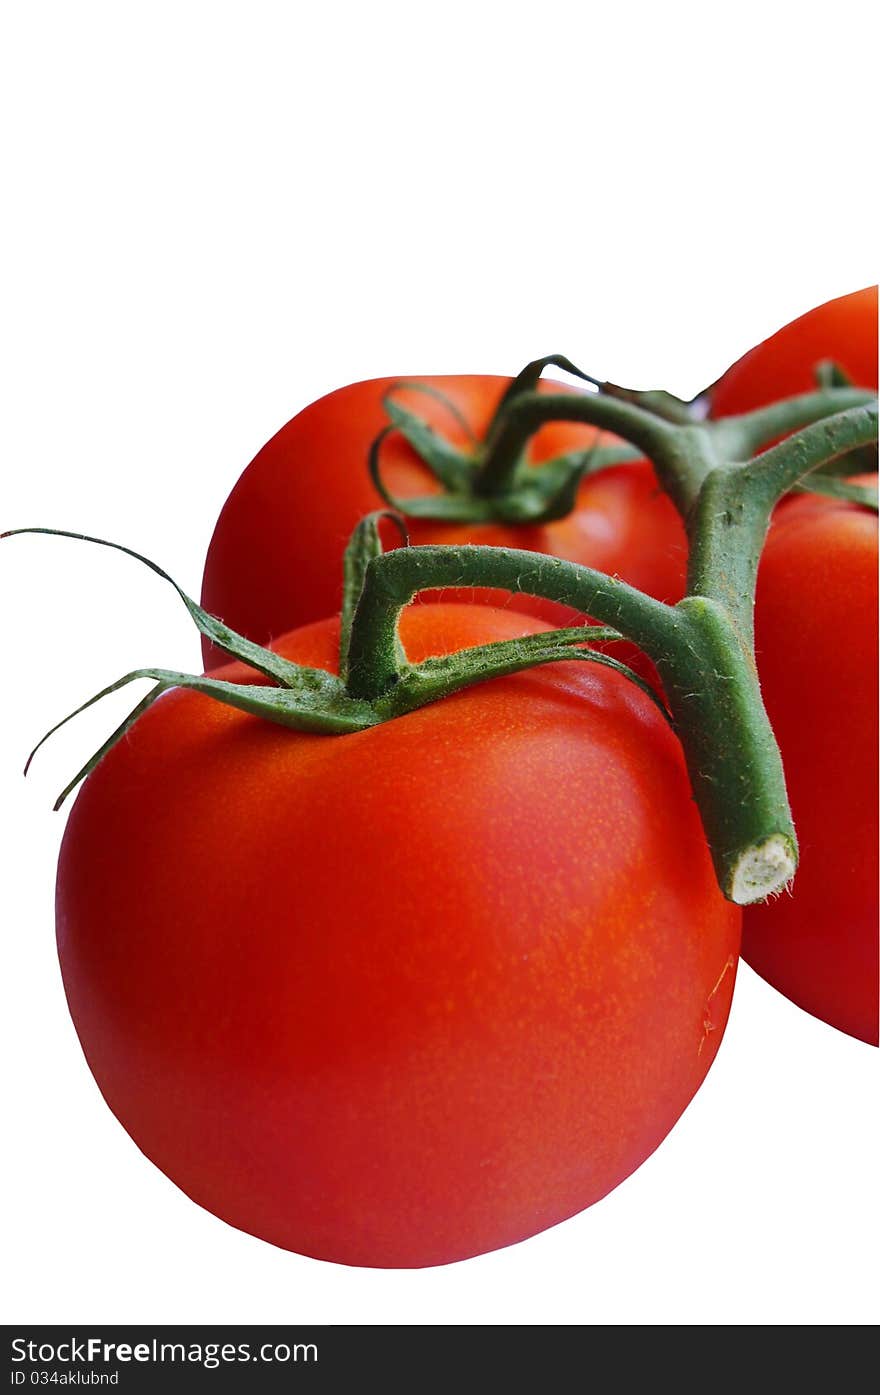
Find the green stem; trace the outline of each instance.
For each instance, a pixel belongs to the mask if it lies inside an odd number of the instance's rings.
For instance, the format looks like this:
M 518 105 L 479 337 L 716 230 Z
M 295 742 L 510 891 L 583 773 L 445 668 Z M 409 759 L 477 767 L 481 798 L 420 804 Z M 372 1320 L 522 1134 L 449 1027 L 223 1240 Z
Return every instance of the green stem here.
M 529 438 L 543 425 L 552 421 L 562 421 L 592 425 L 615 433 L 635 445 L 657 463 L 673 448 L 677 429 L 643 407 L 616 398 L 599 394 L 547 394 L 529 393 L 518 397 L 510 404 L 485 455 L 474 489 L 485 497 L 503 493 L 510 485 Z
M 738 901 L 759 899 L 789 880 L 796 866 L 796 840 L 788 806 L 780 757 L 761 699 L 755 669 L 723 608 L 711 601 L 693 597 L 673 608 L 651 599 L 619 580 L 560 559 L 508 549 L 467 546 L 399 549 L 370 561 L 351 631 L 349 651 L 349 696 L 374 705 L 391 702 L 396 686 L 406 680 L 407 666 L 399 658 L 398 624 L 401 611 L 423 588 L 491 586 L 562 602 L 606 622 L 640 646 L 656 664 L 664 681 L 671 714 L 683 746 L 720 885 L 727 896 Z
M 440 587 L 490 587 L 539 596 L 571 606 L 610 625 L 637 644 L 657 665 L 682 745 L 721 887 L 730 898 L 744 904 L 784 887 L 796 869 L 797 847 L 778 747 L 763 706 L 753 654 L 752 617 L 758 561 L 772 510 L 779 499 L 811 471 L 877 438 L 876 401 L 818 421 L 746 464 L 721 465 L 713 461 L 718 438 L 701 426 L 660 424 L 639 405 L 607 398 L 529 398 L 524 395 L 513 402 L 498 440 L 505 451 L 521 448 L 523 438 L 547 412 L 606 424 L 646 448 L 648 431 L 654 431 L 653 459 L 663 458 L 661 476 L 686 515 L 692 548 L 687 597 L 674 608 L 654 601 L 620 581 L 561 559 L 507 549 L 467 547 L 402 549 L 371 560 L 350 632 L 348 693 L 356 700 L 392 706 L 394 689 L 405 680 L 409 669 L 400 651 L 398 623 L 401 610 L 422 590 Z M 829 395 L 819 393 L 798 400 L 791 413 L 828 411 Z M 785 414 L 764 412 L 755 430 L 777 432 Z
M 720 886 L 727 898 L 743 906 L 785 888 L 797 868 L 797 840 L 788 801 L 781 755 L 762 700 L 755 663 L 722 605 L 699 596 L 686 597 L 675 608 L 676 636 L 665 652 L 654 655 L 684 754 Z
M 870 391 L 857 388 L 833 386 L 785 399 L 745 414 L 721 419 L 706 426 L 715 437 L 719 457 L 727 462 L 747 460 L 770 442 L 836 413 L 872 403 L 876 395 Z
M 877 439 L 877 405 L 875 401 L 813 424 L 744 465 L 727 465 L 715 469 L 706 480 L 690 525 L 690 551 L 687 585 L 688 594 L 713 598 L 726 608 L 745 646 L 750 652 L 753 640 L 753 609 L 758 566 L 773 508 L 784 495 L 813 470 Z
M 584 630 L 544 632 L 411 665 L 397 633 L 400 611 L 422 590 L 449 587 L 493 588 L 539 596 L 594 616 L 638 645 L 657 665 L 686 760 L 720 885 L 730 899 L 744 904 L 785 887 L 796 867 L 797 851 L 779 752 L 761 700 L 752 644 L 752 613 L 758 561 L 773 506 L 809 473 L 877 440 L 877 404 L 873 400 L 812 424 L 745 464 L 719 464 L 719 446 L 742 444 L 767 431 L 776 436 L 794 414 L 826 412 L 855 390 L 831 389 L 735 421 L 704 425 L 660 419 L 639 402 L 606 396 L 537 397 L 524 390 L 509 403 L 487 459 L 499 476 L 544 419 L 586 421 L 625 436 L 652 458 L 662 483 L 684 514 L 691 544 L 687 597 L 674 607 L 661 604 L 614 577 L 554 557 L 512 549 L 405 546 L 382 556 L 376 514 L 365 519 L 356 531 L 347 557 L 341 669 L 347 682 L 327 672 L 300 667 L 238 635 L 199 607 L 160 567 L 126 548 L 119 548 L 174 585 L 200 632 L 279 686 L 239 684 L 151 668 L 127 675 L 104 693 L 142 677 L 157 684 L 79 775 L 85 775 L 156 697 L 171 685 L 188 687 L 283 725 L 328 734 L 361 731 L 484 679 L 563 658 L 621 664 L 583 646 L 598 633 Z
M 384 697 L 400 679 L 405 667 L 399 657 L 398 623 L 401 610 L 422 590 L 449 587 L 495 588 L 542 597 L 565 604 L 603 621 L 633 640 L 648 652 L 662 647 L 664 636 L 670 629 L 672 610 L 618 579 L 556 557 L 512 549 L 467 545 L 400 548 L 372 560 L 366 569 L 364 585 L 350 631 L 348 691 L 352 696 L 372 703 Z
M 409 414 L 406 420 L 400 408 L 388 405 L 388 411 L 396 419 L 373 439 L 368 454 L 368 468 L 375 490 L 390 507 L 405 517 L 474 524 L 496 522 L 525 526 L 541 525 L 568 516 L 574 508 L 580 483 L 591 473 L 642 458 L 640 451 L 621 443 L 573 451 L 535 466 L 520 462 L 503 492 L 484 497 L 477 491 L 481 472 L 476 456 L 472 460 L 449 449 L 435 432 Z M 383 479 L 381 464 L 383 444 L 394 431 L 400 431 L 441 486 L 443 491 L 421 496 L 395 497 Z
M 742 416 L 715 421 L 696 421 L 688 405 L 665 393 L 632 391 L 591 378 L 563 356 L 554 355 L 529 363 L 503 394 L 482 446 L 466 454 L 452 446 L 430 426 L 387 395 L 385 405 L 392 424 L 377 435 L 370 450 L 368 467 L 377 491 L 391 507 L 415 518 L 476 524 L 491 521 L 525 525 L 545 523 L 564 517 L 574 509 L 579 486 L 586 472 L 632 459 L 633 449 L 651 459 L 660 482 L 686 522 L 708 473 L 723 462 L 747 459 L 769 441 L 827 415 L 869 401 L 872 394 L 850 387 L 829 386 Z M 552 421 L 567 421 L 613 432 L 631 445 L 591 452 L 580 451 L 539 466 L 525 466 L 527 442 L 542 425 Z M 400 431 L 442 487 L 440 492 L 404 499 L 395 498 L 384 483 L 380 467 L 382 444 L 392 430 Z M 540 374 L 549 364 L 561 367 L 601 389 L 596 393 L 540 393 L 536 390 Z
M 530 362 L 511 382 L 502 396 L 486 435 L 486 440 L 491 441 L 498 426 L 512 402 L 524 394 L 535 390 L 544 370 L 548 367 L 557 367 L 595 386 L 599 386 L 596 380 L 576 366 L 567 356 L 554 354 Z
M 568 421 L 593 425 L 611 431 L 638 447 L 652 461 L 660 483 L 687 522 L 706 478 L 718 466 L 731 461 L 746 461 L 758 448 L 793 429 L 874 400 L 874 394 L 863 389 L 831 387 L 795 397 L 742 416 L 713 421 L 674 422 L 656 410 L 657 393 L 624 393 L 622 389 L 611 389 L 622 396 L 599 394 L 564 395 L 522 394 L 511 403 L 488 448 L 474 490 L 488 496 L 505 491 L 532 434 L 550 421 Z

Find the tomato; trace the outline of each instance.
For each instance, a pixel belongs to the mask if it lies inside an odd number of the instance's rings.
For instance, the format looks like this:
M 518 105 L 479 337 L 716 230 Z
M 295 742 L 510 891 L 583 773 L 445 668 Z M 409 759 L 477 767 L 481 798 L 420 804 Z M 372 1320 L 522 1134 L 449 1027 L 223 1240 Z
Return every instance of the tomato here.
M 679 745 L 652 702 L 617 673 L 584 664 L 566 663 L 495 681 L 359 734 L 333 737 L 291 732 L 180 689 L 160 698 L 87 779 L 72 810 L 60 856 L 57 896 L 59 954 L 68 1001 L 86 1057 L 108 1104 L 145 1154 L 196 1201 L 231 1224 L 283 1247 L 346 1264 L 410 1267 L 445 1263 L 520 1240 L 594 1203 L 636 1168 L 662 1140 L 701 1083 L 720 1043 L 733 989 L 741 913 L 718 893 Z M 414 659 L 542 629 L 540 621 L 488 607 L 438 604 L 408 609 L 402 635 Z M 339 623 L 327 620 L 292 633 L 277 648 L 303 664 L 334 667 Z M 231 664 L 223 676 L 243 680 L 249 671 Z
M 730 368 L 710 392 L 711 415 L 716 417 L 746 412 L 795 394 L 809 391 L 816 387 L 815 366 L 822 360 L 833 360 L 856 386 L 878 387 L 878 287 L 872 286 L 828 302 L 806 313 L 751 350 Z
M 780 744 L 802 856 L 792 894 L 745 912 L 744 957 L 760 974 L 799 1005 L 852 1036 L 878 1042 L 877 765 L 877 520 L 854 505 L 807 496 L 786 500 L 776 512 L 760 567 L 756 603 L 757 662 L 768 712 Z M 711 390 L 711 415 L 720 416 L 747 411 L 815 386 L 815 364 L 833 360 L 857 386 L 878 386 L 876 285 L 821 305 L 788 325 L 740 359 Z
M 248 637 L 262 643 L 294 627 L 338 611 L 341 603 L 341 557 L 354 525 L 367 513 L 384 506 L 367 473 L 368 448 L 388 421 L 382 401 L 397 380 L 388 378 L 353 384 L 330 393 L 294 417 L 265 445 L 242 475 L 222 510 L 208 551 L 202 590 L 202 605 Z M 617 575 L 662 600 L 676 601 L 683 595 L 687 548 L 683 527 L 671 503 L 660 491 L 649 463 L 610 468 L 583 481 L 574 512 L 563 520 L 539 526 L 448 524 L 410 518 L 408 525 L 413 543 L 478 543 L 523 548 L 566 558 Z M 477 438 L 483 437 L 509 378 L 461 376 L 414 380 L 443 393 L 463 415 Z M 400 435 L 394 434 L 383 447 L 383 479 L 393 495 L 402 498 L 436 492 L 437 482 Z M 556 422 L 542 429 L 532 443 L 530 458 L 537 462 L 594 444 L 594 428 Z M 396 389 L 395 398 L 459 446 L 467 446 L 468 436 L 449 409 L 422 391 Z M 582 622 L 576 612 L 546 601 L 506 595 L 508 605 L 558 624 Z M 457 600 L 499 600 L 499 592 L 457 592 Z M 395 546 L 400 540 L 389 528 L 386 545 Z M 220 661 L 206 645 L 206 663 Z
M 786 501 L 776 513 L 759 569 L 756 612 L 757 660 L 767 709 L 780 745 L 802 857 L 791 895 L 745 910 L 743 957 L 768 981 L 802 1007 L 850 1035 L 878 1043 L 877 764 L 877 516 L 852 504 L 806 495 Z

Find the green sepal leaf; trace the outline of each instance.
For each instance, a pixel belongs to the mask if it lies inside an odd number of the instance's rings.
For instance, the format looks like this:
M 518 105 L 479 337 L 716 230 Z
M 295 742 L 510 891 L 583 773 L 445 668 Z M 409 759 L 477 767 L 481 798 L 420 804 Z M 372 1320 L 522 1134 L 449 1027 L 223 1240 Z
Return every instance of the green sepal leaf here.
M 106 696 L 139 679 L 155 679 L 156 686 L 138 704 L 67 785 L 53 807 L 57 810 L 72 790 L 85 779 L 139 718 L 163 693 L 172 688 L 185 688 L 205 695 L 224 704 L 289 728 L 332 735 L 359 731 L 376 724 L 378 719 L 369 704 L 349 697 L 340 679 L 324 670 L 303 668 L 298 670 L 296 687 L 276 687 L 259 684 L 237 684 L 202 676 L 150 667 L 134 670 L 100 691 L 52 727 L 35 746 L 25 765 L 25 775 L 37 750 L 62 726 Z
M 832 476 L 817 470 L 807 477 L 796 487 L 798 492 L 810 493 L 858 504 L 878 513 L 878 491 L 876 486 L 855 484 L 840 476 Z
M 456 422 L 466 437 L 475 448 L 480 445 L 469 422 L 453 400 L 433 385 L 427 383 L 408 380 L 397 380 L 387 392 L 405 390 L 423 394 L 440 403 Z
M 424 660 L 404 671 L 397 683 L 375 705 L 375 711 L 382 721 L 399 716 L 473 685 L 549 663 L 576 660 L 594 662 L 618 671 L 647 695 L 671 724 L 669 713 L 653 688 L 629 667 L 611 656 L 585 646 L 597 641 L 620 641 L 624 636 L 612 628 L 588 625 L 522 636 L 516 639 L 491 643 Z
M 184 603 L 199 631 L 217 647 L 284 686 L 296 686 L 299 667 L 267 649 L 250 641 L 207 612 L 185 593 L 169 574 L 151 560 L 126 546 L 88 535 L 63 530 L 44 528 L 13 529 L 0 535 L 0 539 L 23 534 L 38 534 L 62 537 L 92 543 L 119 551 L 139 561 L 171 585 Z
M 368 469 L 376 491 L 394 513 L 402 516 L 450 522 L 488 522 L 495 517 L 491 501 L 480 499 L 468 492 L 457 492 L 401 498 L 392 494 L 385 484 L 380 469 L 381 450 L 385 439 L 397 428 L 388 425 L 371 443 L 368 454 Z
M 860 474 L 876 473 L 878 469 L 878 449 L 876 444 L 854 450 L 829 463 L 813 472 L 814 477 L 847 477 Z
M 645 457 L 638 449 L 624 443 L 616 446 L 595 447 L 561 456 L 537 466 L 521 465 L 516 474 L 513 486 L 508 494 L 496 496 L 490 501 L 494 504 L 493 516 L 500 521 L 521 524 L 544 524 L 566 517 L 574 510 L 580 485 L 586 477 L 614 465 L 630 463 Z
M 816 364 L 814 371 L 815 380 L 819 388 L 849 387 L 854 386 L 853 380 L 838 363 L 830 360 L 823 360 Z
M 472 458 L 451 445 L 445 438 L 424 420 L 395 401 L 390 395 L 386 395 L 383 404 L 393 427 L 402 434 L 422 461 L 447 491 L 454 491 L 466 488 L 475 467 Z
M 521 397 L 534 391 L 545 367 L 556 366 L 596 386 L 603 386 L 563 355 L 549 355 L 528 363 L 503 394 L 481 450 L 470 457 L 460 454 L 423 421 L 386 396 L 385 406 L 392 423 L 373 440 L 368 455 L 368 469 L 376 490 L 389 507 L 408 517 L 440 522 L 473 524 L 501 522 L 519 525 L 539 524 L 561 519 L 572 511 L 580 483 L 587 472 L 642 458 L 644 453 L 628 445 L 576 452 L 533 468 L 523 459 L 500 490 L 481 490 L 481 457 L 490 449 L 495 433 L 503 427 L 508 409 Z M 406 498 L 394 496 L 381 479 L 381 449 L 392 429 L 400 430 L 435 475 L 444 492 Z M 425 386 L 403 383 L 399 386 Z
M 90 760 L 65 787 L 57 798 L 53 806 L 53 811 L 58 811 L 70 793 L 91 771 L 117 742 L 124 737 L 130 728 L 139 718 L 166 689 L 163 684 L 157 684 L 132 710 L 124 720 L 106 740 Z M 117 684 L 97 695 L 50 729 L 32 750 L 25 765 L 24 774 L 27 775 L 31 763 L 36 753 L 55 731 L 106 693 L 114 690 L 118 685 Z
M 382 441 L 393 428 L 389 427 L 371 444 L 368 465 L 376 490 L 392 510 L 407 517 L 450 523 L 479 523 L 499 522 L 522 525 L 547 523 L 567 516 L 573 510 L 580 484 L 587 475 L 615 465 L 629 463 L 644 458 L 644 453 L 627 444 L 592 448 L 568 454 L 536 466 L 521 463 L 512 485 L 504 494 L 484 497 L 468 493 L 457 493 L 401 498 L 391 494 L 381 477 L 379 463 Z
M 364 579 L 369 563 L 384 552 L 378 526 L 383 518 L 391 520 L 400 530 L 404 545 L 408 545 L 409 539 L 405 524 L 399 513 L 380 510 L 371 513 L 360 520 L 350 538 L 344 554 L 343 567 L 344 576 L 340 639 L 340 674 L 344 683 L 348 675 L 348 654 L 351 630 L 354 614 L 363 589 Z

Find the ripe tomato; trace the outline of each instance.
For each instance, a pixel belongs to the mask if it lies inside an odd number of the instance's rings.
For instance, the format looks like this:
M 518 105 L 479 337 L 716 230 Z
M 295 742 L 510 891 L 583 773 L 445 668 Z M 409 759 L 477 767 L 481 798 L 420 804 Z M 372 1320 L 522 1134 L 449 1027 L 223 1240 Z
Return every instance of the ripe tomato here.
M 791 895 L 745 910 L 743 956 L 761 975 L 800 1006 L 851 1035 L 878 1043 L 877 762 L 877 516 L 852 504 L 811 496 L 788 499 L 777 511 L 759 569 L 756 612 L 756 648 L 764 700 L 781 749 L 802 858 Z
M 221 512 L 207 555 L 202 593 L 204 607 L 250 638 L 263 643 L 291 628 L 339 611 L 341 600 L 341 558 L 352 529 L 365 514 L 383 506 L 367 472 L 368 447 L 388 421 L 382 399 L 397 380 L 387 378 L 353 384 L 331 393 L 300 412 L 265 445 L 241 476 Z M 413 519 L 407 521 L 413 543 L 478 543 L 522 548 L 556 555 L 618 575 L 659 599 L 674 601 L 683 595 L 687 548 L 683 527 L 670 501 L 660 492 L 650 464 L 640 463 L 608 469 L 582 482 L 575 511 L 563 520 L 543 525 L 449 524 Z M 445 395 L 462 414 L 477 438 L 484 436 L 508 380 L 488 375 L 415 379 Z M 383 447 L 383 477 L 392 494 L 402 498 L 436 492 L 436 481 L 401 436 L 394 434 Z M 556 423 L 543 428 L 532 443 L 530 458 L 537 462 L 594 444 L 595 430 L 574 424 Z M 394 397 L 462 448 L 468 437 L 449 409 L 423 392 L 397 389 Z M 576 613 L 546 601 L 506 594 L 508 605 L 558 624 L 581 623 Z M 499 601 L 499 592 L 464 591 L 453 599 Z M 221 658 L 205 645 L 205 660 L 215 665 Z M 386 545 L 396 546 L 400 539 L 389 529 Z
M 144 1152 L 196 1201 L 232 1224 L 283 1247 L 347 1264 L 411 1267 L 448 1262 L 518 1241 L 596 1202 L 651 1154 L 693 1096 L 718 1049 L 733 990 L 741 913 L 718 893 L 678 743 L 645 694 L 607 670 L 570 662 L 493 682 L 357 735 L 329 737 L 290 732 L 179 689 L 159 700 L 88 779 L 73 808 L 60 856 L 57 897 L 59 954 L 68 1001 L 88 1062 L 110 1107 Z M 437 604 L 408 610 L 403 636 L 413 658 L 541 630 L 540 622 L 487 607 Z M 338 624 L 326 620 L 284 638 L 279 650 L 308 665 L 334 666 Z M 248 670 L 231 664 L 223 676 L 244 679 Z
M 711 390 L 711 415 L 717 417 L 746 412 L 795 394 L 809 391 L 816 386 L 814 368 L 821 360 L 833 360 L 856 386 L 878 387 L 878 287 L 872 286 L 828 302 L 806 313 L 751 350 L 731 367 Z

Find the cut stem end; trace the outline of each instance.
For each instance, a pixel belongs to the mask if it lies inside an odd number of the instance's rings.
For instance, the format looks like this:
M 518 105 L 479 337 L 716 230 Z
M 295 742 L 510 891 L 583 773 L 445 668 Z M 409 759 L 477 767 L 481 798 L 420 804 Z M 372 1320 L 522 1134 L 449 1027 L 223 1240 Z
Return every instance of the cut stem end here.
M 786 889 L 794 876 L 797 865 L 796 849 L 789 838 L 778 834 L 772 836 L 762 843 L 749 848 L 740 856 L 733 869 L 729 895 L 734 903 L 745 906 L 759 902 Z

